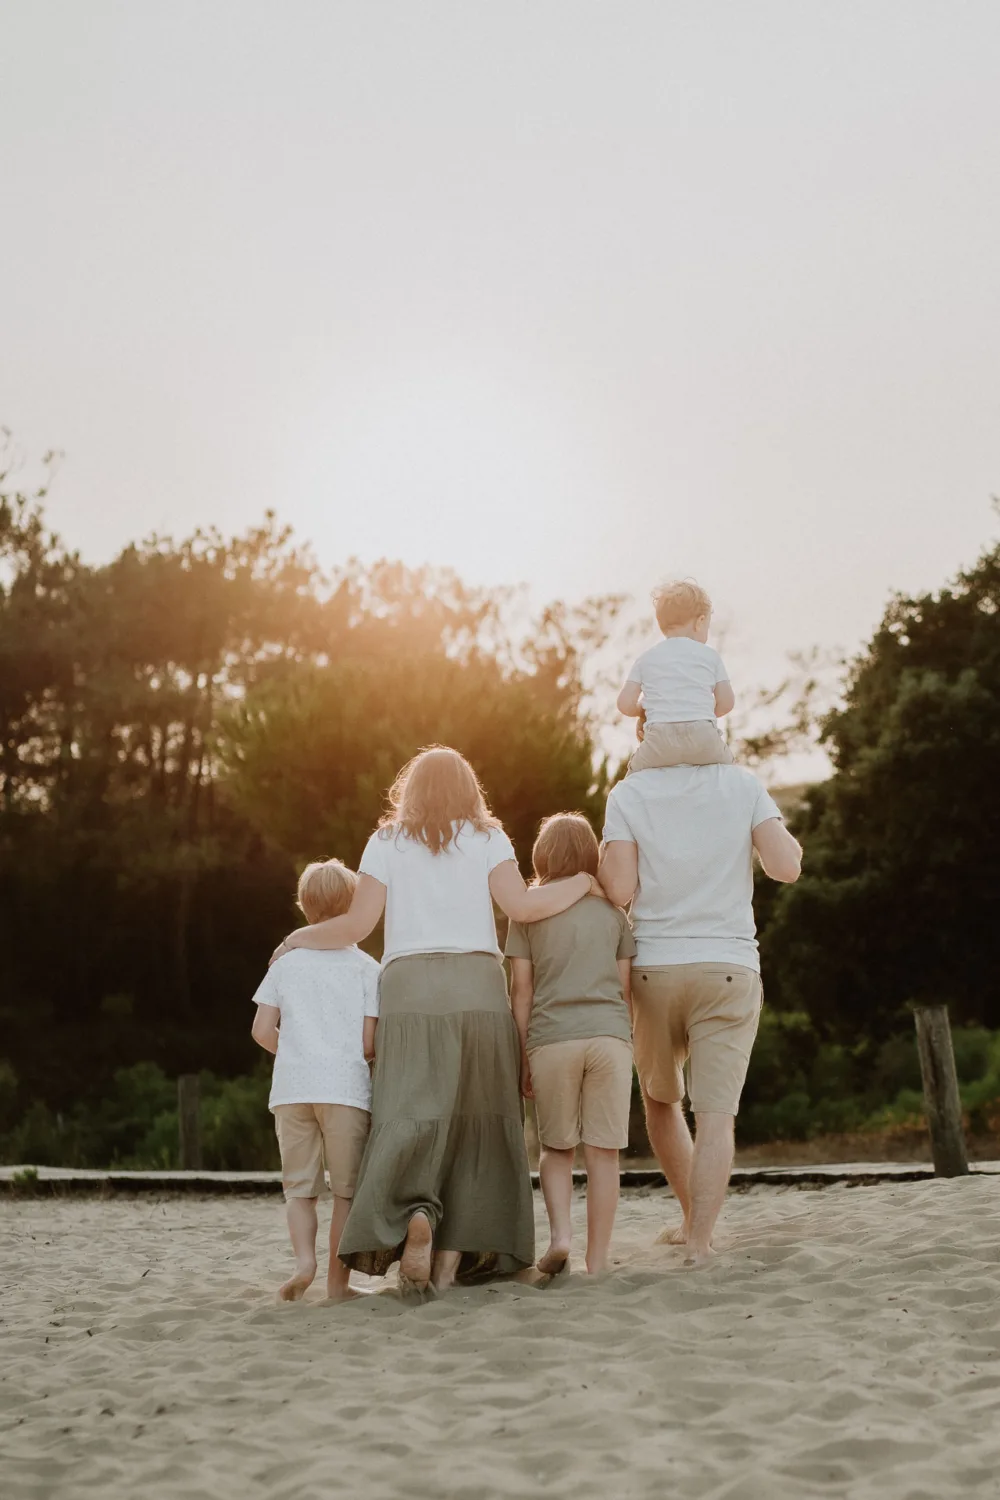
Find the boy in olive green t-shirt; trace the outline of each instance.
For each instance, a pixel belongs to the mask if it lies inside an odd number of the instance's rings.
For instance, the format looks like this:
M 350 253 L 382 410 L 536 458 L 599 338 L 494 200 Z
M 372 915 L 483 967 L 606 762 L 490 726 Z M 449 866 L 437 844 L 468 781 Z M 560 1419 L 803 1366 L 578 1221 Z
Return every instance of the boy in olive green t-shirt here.
M 550 1224 L 550 1246 L 537 1265 L 542 1272 L 559 1273 L 568 1262 L 571 1240 L 572 1173 L 575 1148 L 582 1140 L 588 1177 L 587 1272 L 605 1271 L 619 1192 L 619 1149 L 627 1144 L 632 1072 L 630 971 L 636 948 L 625 914 L 600 897 L 590 895 L 560 915 L 529 924 L 510 923 L 505 951 L 512 968 L 511 1004 L 522 1048 L 522 1093 L 534 1101 L 541 1150 L 540 1178 Z M 598 870 L 599 846 L 589 823 L 581 814 L 560 814 L 544 820 L 531 855 L 538 883 Z

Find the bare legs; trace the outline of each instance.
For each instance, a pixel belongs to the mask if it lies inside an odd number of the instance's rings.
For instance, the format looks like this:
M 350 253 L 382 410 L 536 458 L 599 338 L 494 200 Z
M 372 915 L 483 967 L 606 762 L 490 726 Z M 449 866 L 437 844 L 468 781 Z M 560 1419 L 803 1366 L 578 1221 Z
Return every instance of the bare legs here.
M 734 1153 L 734 1119 L 730 1114 L 706 1113 L 696 1114 L 696 1136 L 693 1142 L 680 1103 L 667 1104 L 654 1100 L 644 1092 L 648 1136 L 660 1165 L 680 1204 L 684 1218 L 683 1228 L 665 1231 L 660 1237 L 659 1243 L 686 1243 L 688 1253 L 684 1264 L 692 1267 L 703 1265 L 711 1256 L 711 1238 L 726 1194 Z
M 683 1213 L 683 1224 L 677 1228 L 664 1230 L 657 1243 L 687 1243 L 690 1215 L 690 1201 L 689 1186 L 694 1146 L 682 1107 L 679 1103 L 666 1104 L 653 1099 L 643 1090 L 648 1138 L 658 1161 L 677 1199 Z
M 588 1177 L 587 1194 L 587 1247 L 586 1264 L 588 1273 L 597 1274 L 606 1270 L 620 1187 L 618 1150 L 596 1147 L 584 1144 L 584 1154 Z
M 311 1284 L 316 1274 L 316 1255 L 315 1246 L 317 1230 L 316 1198 L 289 1197 L 286 1202 L 286 1212 L 290 1238 L 296 1259 L 296 1270 L 292 1277 L 279 1288 L 279 1296 L 282 1300 L 291 1301 L 299 1300 Z
M 696 1268 L 710 1259 L 712 1234 L 725 1198 L 734 1156 L 734 1119 L 731 1115 L 715 1113 L 696 1114 L 696 1138 L 690 1177 L 690 1214 L 685 1265 Z
M 349 1285 L 350 1269 L 338 1257 L 338 1248 L 351 1206 L 351 1199 L 334 1196 L 329 1241 L 329 1266 L 327 1280 L 327 1297 L 333 1300 L 344 1300 L 355 1297 L 359 1294 L 351 1290 Z
M 296 1272 L 279 1288 L 279 1297 L 286 1301 L 300 1300 L 316 1275 L 317 1199 L 293 1197 L 286 1200 L 286 1212 L 290 1238 L 296 1259 Z M 350 1270 L 336 1255 L 351 1205 L 350 1199 L 334 1196 L 329 1239 L 330 1260 L 327 1281 L 327 1297 L 336 1300 L 343 1300 L 357 1295 L 349 1288 Z
M 548 1249 L 538 1263 L 538 1270 L 547 1274 L 556 1274 L 564 1268 L 570 1252 L 571 1233 L 572 1178 L 574 1150 L 543 1147 L 540 1154 L 539 1177 L 550 1225 L 550 1241 Z
M 595 1147 L 584 1144 L 584 1154 L 588 1177 L 587 1196 L 587 1271 L 594 1275 L 607 1269 L 608 1256 L 619 1194 L 619 1155 L 617 1150 Z M 571 1246 L 571 1215 L 574 1150 L 543 1147 L 540 1156 L 539 1174 L 550 1225 L 550 1241 L 548 1249 L 538 1262 L 538 1271 L 556 1275 L 566 1266 Z

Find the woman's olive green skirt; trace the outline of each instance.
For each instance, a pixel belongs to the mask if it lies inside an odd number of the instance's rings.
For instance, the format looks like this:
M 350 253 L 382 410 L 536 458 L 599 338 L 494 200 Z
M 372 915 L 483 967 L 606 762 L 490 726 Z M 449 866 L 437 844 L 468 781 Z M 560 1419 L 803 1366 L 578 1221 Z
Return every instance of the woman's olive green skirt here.
M 462 1251 L 460 1278 L 516 1272 L 534 1260 L 534 1219 L 519 1084 L 519 1041 L 508 1003 L 503 969 L 497 959 L 487 954 L 430 954 L 402 957 L 390 962 L 381 975 L 371 1130 L 338 1254 L 353 1268 L 370 1275 L 384 1275 L 403 1248 L 410 1216 L 421 1209 L 433 1225 L 435 1250 Z

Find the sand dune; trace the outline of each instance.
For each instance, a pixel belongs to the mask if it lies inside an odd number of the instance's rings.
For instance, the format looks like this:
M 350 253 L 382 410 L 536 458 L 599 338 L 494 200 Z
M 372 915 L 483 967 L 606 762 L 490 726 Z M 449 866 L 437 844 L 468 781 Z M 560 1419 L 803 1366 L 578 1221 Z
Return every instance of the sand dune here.
M 697 1275 L 679 1271 L 679 1252 L 651 1244 L 675 1206 L 660 1193 L 623 1201 L 616 1241 L 617 1273 L 594 1283 L 573 1275 L 542 1291 L 498 1284 L 413 1308 L 380 1294 L 340 1307 L 324 1305 L 317 1288 L 299 1305 L 275 1305 L 272 1293 L 288 1265 L 280 1200 L 8 1201 L 0 1209 L 3 1292 L 0 1386 L 0 1491 L 6 1500 L 100 1495 L 108 1500 L 212 1500 L 223 1495 L 299 1500 L 327 1497 L 605 1497 L 635 1500 L 671 1494 L 729 1500 L 847 1496 L 862 1500 L 925 1500 L 1000 1493 L 1000 1179 L 804 1191 L 761 1189 L 729 1200 L 717 1264 Z

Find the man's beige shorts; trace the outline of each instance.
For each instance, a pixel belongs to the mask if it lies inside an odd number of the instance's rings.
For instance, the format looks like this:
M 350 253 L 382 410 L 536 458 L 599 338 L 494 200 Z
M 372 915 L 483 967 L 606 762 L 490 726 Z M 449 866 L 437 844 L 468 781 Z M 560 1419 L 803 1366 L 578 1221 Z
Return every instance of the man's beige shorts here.
M 336 1197 L 353 1198 L 356 1181 L 370 1126 L 370 1112 L 354 1107 L 336 1104 L 299 1104 L 278 1105 L 273 1110 L 281 1160 L 284 1197 L 318 1198 L 328 1196 L 324 1175 L 324 1161 L 330 1177 L 330 1188 Z
M 552 1149 L 572 1149 L 580 1143 L 606 1149 L 621 1149 L 627 1145 L 632 1076 L 632 1047 L 624 1040 L 606 1036 L 547 1044 L 530 1052 L 529 1061 L 538 1133 L 541 1144 Z
M 645 725 L 643 739 L 631 757 L 629 764 L 629 773 L 647 769 L 688 765 L 733 764 L 733 757 L 713 720 Z
M 685 1093 L 684 1066 L 688 1064 L 688 1091 L 693 1112 L 736 1115 L 758 1026 L 763 994 L 760 975 L 744 967 L 705 962 L 646 969 L 632 967 L 635 1061 L 640 1082 L 650 1098 L 665 1103 L 681 1102 Z

